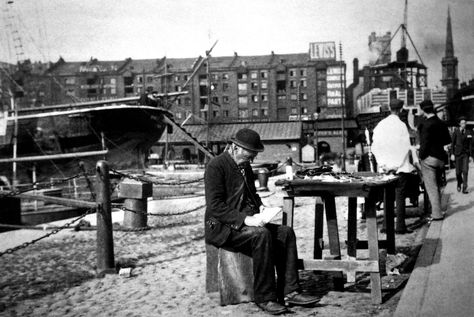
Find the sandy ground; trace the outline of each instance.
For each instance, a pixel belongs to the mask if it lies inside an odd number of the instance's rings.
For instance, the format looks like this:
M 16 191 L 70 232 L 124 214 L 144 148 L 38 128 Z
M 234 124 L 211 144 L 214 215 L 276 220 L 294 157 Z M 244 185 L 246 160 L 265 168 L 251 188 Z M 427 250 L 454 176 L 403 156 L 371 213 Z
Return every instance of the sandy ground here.
M 75 231 L 68 229 L 15 252 L 0 257 L 0 316 L 258 316 L 268 316 L 253 303 L 246 303 L 221 307 L 216 296 L 209 296 L 205 291 L 205 277 L 206 269 L 203 233 L 204 197 L 199 197 L 150 201 L 149 212 L 156 213 L 147 220 L 151 230 L 136 232 L 113 231 L 115 259 L 119 266 L 133 267 L 131 277 L 123 277 L 117 274 L 111 274 L 101 278 L 96 276 L 96 232 L 92 230 Z M 294 307 L 292 316 L 392 316 L 400 295 L 400 289 L 384 291 L 384 302 L 380 305 L 371 305 L 367 276 L 359 275 L 356 285 L 347 285 L 344 292 L 334 292 L 331 275 L 323 272 L 301 271 L 300 277 L 303 290 L 321 298 L 320 303 L 314 307 Z M 314 198 L 297 198 L 295 212 L 295 230 L 298 240 L 298 252 L 300 258 L 312 256 L 313 244 Z M 409 260 L 413 258 L 422 240 L 426 226 L 418 226 L 412 234 L 397 235 L 397 251 Z M 20 244 L 29 235 L 43 235 L 44 231 L 21 230 L 24 236 L 0 234 L 0 249 Z M 346 200 L 336 199 L 341 245 L 345 249 L 346 227 L 347 221 Z M 282 205 L 282 192 L 273 185 L 276 178 L 272 178 L 269 183 L 270 192 L 262 193 L 264 204 Z M 420 213 L 418 208 L 409 208 L 408 224 L 416 224 Z M 358 237 L 365 238 L 365 221 L 358 219 Z M 409 274 L 409 265 L 401 266 L 402 273 Z M 120 222 L 121 214 L 116 211 L 114 221 Z M 169 213 L 182 213 L 187 211 L 191 212 L 173 216 Z M 364 251 L 357 255 L 364 257 Z

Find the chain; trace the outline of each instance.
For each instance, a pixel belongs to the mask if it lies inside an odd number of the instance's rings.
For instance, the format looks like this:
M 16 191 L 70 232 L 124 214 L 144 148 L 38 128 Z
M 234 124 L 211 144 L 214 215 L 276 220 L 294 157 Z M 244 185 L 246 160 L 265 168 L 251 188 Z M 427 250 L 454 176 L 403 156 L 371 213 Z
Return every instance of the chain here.
M 97 208 L 90 208 L 92 209 L 88 209 L 85 213 L 71 221 L 62 226 L 55 229 L 45 235 L 33 240 L 22 244 L 12 248 L 10 248 L 2 252 L 0 252 L 0 257 L 6 254 L 10 254 L 15 252 L 21 249 L 23 249 L 39 241 L 52 235 L 56 234 L 60 231 L 70 227 L 73 224 L 83 218 L 87 215 L 95 212 Z
M 114 169 L 110 169 L 110 171 L 120 176 L 128 178 L 134 180 L 142 182 L 150 183 L 156 185 L 175 185 L 173 186 L 179 185 L 183 185 L 201 182 L 202 180 L 203 182 L 204 178 L 201 178 L 193 180 L 188 181 L 176 182 L 160 182 L 151 180 L 148 178 L 141 176 L 135 176 L 133 175 L 120 172 Z
M 112 207 L 120 209 L 124 211 L 128 211 L 136 214 L 140 214 L 144 215 L 145 214 L 149 216 L 161 217 L 176 216 L 188 214 L 198 210 L 201 209 L 206 206 L 206 204 L 196 207 L 192 209 L 180 212 L 172 213 L 165 213 L 159 214 L 149 213 L 145 213 L 140 211 L 136 211 L 126 207 L 120 204 L 112 204 Z

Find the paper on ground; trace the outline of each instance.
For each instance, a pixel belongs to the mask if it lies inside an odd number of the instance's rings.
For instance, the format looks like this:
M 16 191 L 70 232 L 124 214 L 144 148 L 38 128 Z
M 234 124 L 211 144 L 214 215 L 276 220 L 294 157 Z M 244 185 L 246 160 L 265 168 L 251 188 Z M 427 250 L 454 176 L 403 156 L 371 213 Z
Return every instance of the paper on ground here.
M 280 207 L 263 207 L 260 213 L 254 215 L 262 220 L 266 223 L 270 222 L 276 215 L 282 211 L 282 208 Z

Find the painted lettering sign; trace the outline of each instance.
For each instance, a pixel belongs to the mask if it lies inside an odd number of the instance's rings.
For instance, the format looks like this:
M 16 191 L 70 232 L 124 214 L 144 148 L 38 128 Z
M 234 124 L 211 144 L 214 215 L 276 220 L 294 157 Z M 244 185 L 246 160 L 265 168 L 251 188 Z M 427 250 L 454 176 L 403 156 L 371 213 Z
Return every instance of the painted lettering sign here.
M 314 43 L 310 43 L 310 59 L 330 59 L 335 60 L 336 58 L 336 49 L 335 42 L 312 42 Z

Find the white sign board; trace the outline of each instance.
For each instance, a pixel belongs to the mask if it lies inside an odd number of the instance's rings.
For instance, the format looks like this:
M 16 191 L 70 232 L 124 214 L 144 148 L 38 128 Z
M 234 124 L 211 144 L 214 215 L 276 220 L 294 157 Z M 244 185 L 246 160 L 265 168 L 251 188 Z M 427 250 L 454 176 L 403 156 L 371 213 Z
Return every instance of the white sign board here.
M 310 43 L 310 59 L 314 60 L 315 59 L 330 59 L 335 60 L 336 58 L 336 49 L 335 42 L 312 42 L 314 43 Z

